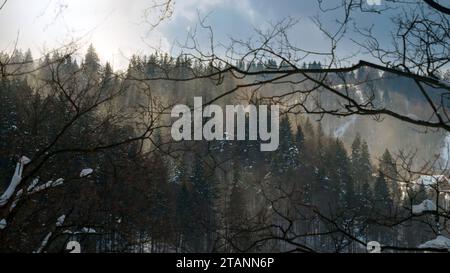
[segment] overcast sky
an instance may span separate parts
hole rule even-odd
[[[275,22],[288,16],[301,20],[292,32],[293,40],[299,45],[307,49],[319,50],[328,46],[323,36],[312,22],[311,18],[319,13],[317,2],[312,0],[303,1],[295,0],[289,1],[253,0],[179,0],[175,2],[174,12],[170,20],[162,22],[156,29],[151,30],[149,24],[144,21],[144,10],[153,4],[152,0],[32,0],[9,0],[5,6],[0,12],[0,50],[11,48],[16,37],[20,48],[24,49],[31,48],[34,54],[38,54],[42,49],[50,49],[74,39],[81,39],[86,44],[93,43],[103,61],[109,60],[117,68],[123,68],[126,64],[126,59],[134,53],[146,54],[152,52],[152,46],[170,52],[175,41],[183,41],[187,32],[198,24],[198,13],[202,16],[208,15],[208,23],[213,27],[217,40],[225,41],[230,37],[246,38],[254,34],[254,27],[262,27],[267,26],[269,22]],[[361,18],[362,22],[381,25],[386,24],[387,20],[386,16],[369,15]],[[342,0],[329,0],[328,3]]]

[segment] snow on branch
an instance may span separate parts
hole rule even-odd
[[[39,247],[35,252],[36,253],[41,253],[43,250],[47,245],[49,240],[53,233],[51,232],[49,232],[45,237],[41,243],[41,245]]]
[[[23,156],[17,164],[15,172],[10,184],[8,188],[5,192],[0,198],[0,208],[8,203],[10,199],[19,185],[22,179],[22,175],[23,167],[31,161],[27,157]],[[25,194],[31,195],[45,190],[50,188],[54,188],[64,184],[64,179],[60,178],[55,181],[51,180],[43,184],[39,185],[39,178],[35,178],[28,187]],[[14,200],[11,205],[9,209],[10,213],[17,205],[17,204],[21,199],[24,194],[24,190],[20,189],[16,194]],[[93,169],[85,169],[80,172],[80,177],[85,177],[93,173]],[[5,229],[7,225],[5,218],[0,221],[0,230]],[[61,220],[61,224],[56,223],[58,227],[63,223],[65,216]],[[58,217],[58,222],[60,219]]]
[[[41,253],[43,250],[48,244],[49,240],[53,234],[53,232],[49,232],[44,238],[41,243],[39,247],[35,252],[36,253]],[[61,215],[57,220],[55,226],[57,227],[61,227],[64,223],[66,216],[67,215]]]
[[[22,174],[24,166],[30,163],[31,161],[30,159],[25,156],[22,156],[16,166],[14,174],[8,187],[4,193],[0,196],[0,207],[2,207],[7,204],[9,200],[13,195],[17,187],[18,187],[22,180]]]
[[[27,189],[27,194],[30,195],[40,192],[47,189],[56,187],[61,185],[64,183],[64,179],[60,178],[55,181],[50,180],[44,184],[37,186],[38,182],[39,184],[39,180],[37,177],[36,180],[35,178]],[[19,190],[16,195],[14,200],[10,207],[9,211],[12,211],[16,206],[18,202],[19,202],[23,195],[23,190]]]
[[[7,223],[5,219],[1,219],[3,220],[0,220],[0,230],[4,229],[5,227],[6,229]]]
[[[37,186],[35,185],[40,181],[37,179],[33,180],[32,184],[28,188],[27,190],[29,194],[34,194],[41,191],[45,190],[49,188],[53,188],[61,185],[64,183],[64,179],[60,178],[54,181],[51,180],[47,182],[44,184]]]
[[[89,168],[85,169],[83,169],[80,173],[80,178],[83,178],[88,176],[92,174],[93,173],[93,169]]]
[[[449,239],[444,236],[441,235],[436,238],[436,239],[426,242],[425,243],[420,245],[419,248],[436,249],[445,249],[450,251],[450,239]]]
[[[64,230],[63,233],[66,234],[76,235],[83,234],[96,234],[97,232],[94,228],[84,227],[78,231]]]
[[[57,227],[61,227],[64,223],[66,216],[67,215],[61,215],[57,220],[56,225]]]

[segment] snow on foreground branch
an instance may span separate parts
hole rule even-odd
[[[89,168],[85,169],[83,169],[80,173],[80,178],[86,177],[92,174],[93,173],[93,169]]]
[[[61,185],[64,183],[64,179],[60,178],[54,181],[51,180],[43,184],[38,186],[39,180],[40,179],[36,178],[32,182],[30,186],[28,187],[27,192],[28,195],[32,195],[50,188],[53,188]],[[21,188],[16,194],[15,198],[10,207],[9,211],[11,212],[17,205],[17,204],[21,199],[23,195],[23,191]]]
[[[39,247],[35,252],[36,253],[41,253],[43,250],[48,244],[49,240],[53,234],[53,232],[49,232],[44,238]],[[61,215],[57,220],[55,226],[57,227],[61,227],[64,223],[66,216],[67,215]]]
[[[50,188],[54,188],[64,184],[64,179],[60,178],[56,180],[51,180],[43,184],[39,185],[39,178],[35,178],[27,188],[25,193],[23,189],[18,190],[12,203],[9,209],[9,213],[14,209],[25,194],[29,195],[35,194],[41,192]],[[8,187],[5,192],[1,195],[0,200],[0,209],[7,204],[22,181],[22,175],[24,166],[30,163],[31,161],[28,157],[22,156],[16,166],[14,174]],[[93,173],[93,169],[83,169],[80,174],[80,178],[86,177]],[[0,219],[0,230],[7,228],[7,223],[6,219]],[[62,218],[62,222],[64,222],[64,218]],[[58,219],[58,222],[61,222],[60,219]]]
[[[22,156],[16,166],[14,174],[8,187],[4,193],[0,197],[0,208],[7,204],[9,200],[12,196],[22,180],[22,173],[25,165],[30,164],[31,160],[25,156]]]
[[[38,248],[34,253],[42,253],[44,250],[49,244],[50,240],[54,234],[58,234],[57,233],[58,228],[62,228],[66,220],[67,216],[68,215],[64,214],[57,218],[54,229],[46,234]],[[94,228],[84,227],[80,229],[82,230],[76,231],[65,230],[61,233],[64,234],[76,235],[85,234],[97,234],[97,232]],[[67,246],[70,247],[70,245]]]
[[[32,184],[28,187],[27,192],[30,194],[32,194],[43,191],[44,190],[62,185],[64,183],[64,179],[60,178],[54,181],[51,180],[41,185],[37,186],[39,179],[37,178],[33,180]]]

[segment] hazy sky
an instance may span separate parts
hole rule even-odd
[[[300,19],[300,23],[291,32],[294,41],[304,48],[317,50],[328,46],[323,36],[312,22],[311,18],[319,13],[316,0],[299,1],[246,0],[179,0],[175,2],[174,12],[170,20],[162,22],[157,28],[152,30],[149,24],[144,21],[144,10],[152,6],[153,0],[19,0],[9,0],[0,13],[0,50],[11,48],[17,36],[20,49],[31,48],[34,54],[38,54],[42,49],[50,49],[66,43],[72,39],[81,39],[86,44],[93,43],[103,61],[110,60],[116,68],[124,68],[127,58],[134,53],[148,53],[153,51],[151,47],[157,47],[170,52],[175,41],[183,41],[187,32],[198,24],[198,15],[203,16],[208,15],[208,22],[213,28],[217,39],[224,42],[230,37],[250,37],[254,32],[254,27],[262,27],[267,26],[269,22],[275,22],[287,16]],[[387,19],[373,18],[369,16],[360,19],[370,23],[384,24]],[[341,0],[330,0],[328,2],[336,2]],[[156,16],[151,16],[150,20],[154,20]],[[329,18],[331,22],[336,18]]]

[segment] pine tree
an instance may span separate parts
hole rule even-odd
[[[94,79],[94,80],[98,79],[100,70],[100,61],[95,49],[92,44],[88,47],[88,49],[84,59],[83,67],[86,75],[88,79]]]
[[[112,96],[113,95],[115,91],[114,90],[118,83],[117,79],[114,75],[113,73],[114,73],[112,68],[109,62],[107,62],[102,73],[101,78],[101,91],[103,98],[107,98]]]
[[[239,160],[244,168],[248,171],[252,171],[258,164],[260,159],[260,152],[259,145],[260,145],[259,141],[253,141],[248,139],[249,133],[249,126],[245,126],[245,131],[246,139],[242,141],[238,141],[235,147],[238,151],[234,151],[239,155]],[[234,139],[237,139],[237,123],[235,123],[234,133],[235,133]],[[249,117],[250,116],[246,115],[245,120],[245,124],[249,124]]]
[[[195,208],[193,205],[193,198],[188,185],[187,181],[184,181],[178,194],[176,202],[177,227],[179,236],[178,240],[178,244],[183,252],[187,251],[191,242],[195,240],[194,234],[196,227],[192,219],[192,214]]]
[[[312,189],[313,181],[315,177],[314,172],[314,168],[310,159],[312,157],[308,154],[308,150],[306,148],[306,140],[301,126],[298,126],[295,135],[295,144],[298,151],[298,167],[295,173],[293,174],[296,178],[296,182],[297,186],[300,190],[301,195],[299,197],[301,202],[307,203],[311,203],[312,199]]]
[[[370,185],[372,178],[372,168],[370,160],[370,156],[367,143],[361,139],[359,133],[352,144],[352,156],[351,160],[352,170],[352,175],[359,201],[359,205],[361,209],[361,213],[368,212],[370,207],[371,193]]]
[[[361,145],[361,138],[359,133],[358,133],[355,138],[351,146],[351,173],[356,183],[357,188],[359,188],[360,184],[361,172],[362,174],[361,165],[362,152]]]
[[[227,239],[233,241],[233,244],[240,249],[244,249],[248,244],[250,238],[248,233],[241,231],[245,230],[245,226],[247,217],[247,209],[245,197],[245,191],[240,183],[242,183],[241,178],[239,167],[236,163],[238,162],[233,162],[233,175],[230,195],[229,200],[227,204],[227,211],[226,215],[227,221]]]
[[[363,139],[361,146],[361,172],[360,174],[363,180],[368,182],[369,183],[371,179],[373,170],[372,169],[372,165],[370,161],[370,155],[368,146],[367,142]]]
[[[380,171],[382,171],[388,179],[395,179],[397,174],[397,170],[396,165],[388,149],[386,149],[382,156],[382,158],[380,164]]]
[[[392,205],[392,202],[387,182],[385,176],[383,172],[379,171],[378,177],[377,178],[375,182],[373,198],[374,198],[374,206],[377,212],[383,214],[381,215],[385,215],[390,212],[389,211]]]
[[[361,137],[359,133],[358,133],[355,138],[351,146],[352,151],[351,154],[351,159],[354,166],[353,167],[352,174],[356,176],[359,170],[358,169],[357,163],[361,158],[362,151],[361,150]]]
[[[297,129],[295,136],[295,144],[298,152],[299,164],[304,166],[305,164],[306,166],[306,160],[305,155],[306,151],[305,146],[305,137],[302,130],[301,126],[298,126]]]
[[[196,157],[194,161],[193,169],[192,174],[190,178],[190,181],[193,187],[194,192],[200,199],[205,200],[209,200],[211,196],[212,191],[211,190],[211,185],[207,182],[204,171],[204,165],[202,161]]]
[[[280,126],[280,145],[277,151],[274,152],[271,162],[271,172],[275,174],[280,174],[288,172],[288,171],[297,169],[299,165],[299,152],[293,136],[289,119],[286,115],[281,119]]]
[[[325,153],[325,149],[326,141],[325,136],[322,125],[319,121],[316,132],[314,136],[315,140],[315,153],[317,165],[322,165],[324,161]]]
[[[195,245],[195,249],[204,251],[210,247],[212,243],[211,238],[211,228],[214,226],[213,203],[216,197],[215,188],[213,181],[214,178],[207,178],[204,171],[205,165],[198,157],[195,158],[192,173],[190,180],[192,187],[194,204],[195,208],[193,212],[199,224],[204,225],[205,229],[197,228],[197,237],[201,240]]]
[[[399,186],[397,179],[397,166],[388,149],[387,148],[382,156],[379,168],[381,172],[383,172],[385,176],[385,178],[388,183],[388,187],[392,197],[396,204],[399,204],[401,201],[401,195],[402,197],[401,189]]]
[[[329,180],[330,186],[331,191],[335,199],[340,207],[345,208],[351,209],[355,208],[356,202],[356,196],[353,181],[351,175],[351,171],[350,160],[343,144],[340,140],[336,139],[336,140],[331,142],[327,150],[326,160],[327,176]]]
[[[373,212],[370,218],[377,219],[384,219],[389,216],[392,208],[392,200],[389,191],[388,185],[383,172],[379,171],[379,173],[375,183],[373,195]],[[377,224],[371,228],[371,232],[373,239],[379,241],[380,243],[391,244],[396,232],[393,229]]]
[[[372,208],[373,196],[372,190],[369,184],[370,183],[365,183],[362,185],[361,192],[361,204],[362,202],[361,211],[363,215],[363,216],[367,216],[371,208]]]
[[[33,74],[29,72],[33,71],[34,67],[34,62],[32,54],[30,49],[28,49],[25,54],[23,62],[24,62],[20,69],[22,73],[25,73],[25,76],[22,76],[29,82],[27,83],[31,83],[32,78]]]

